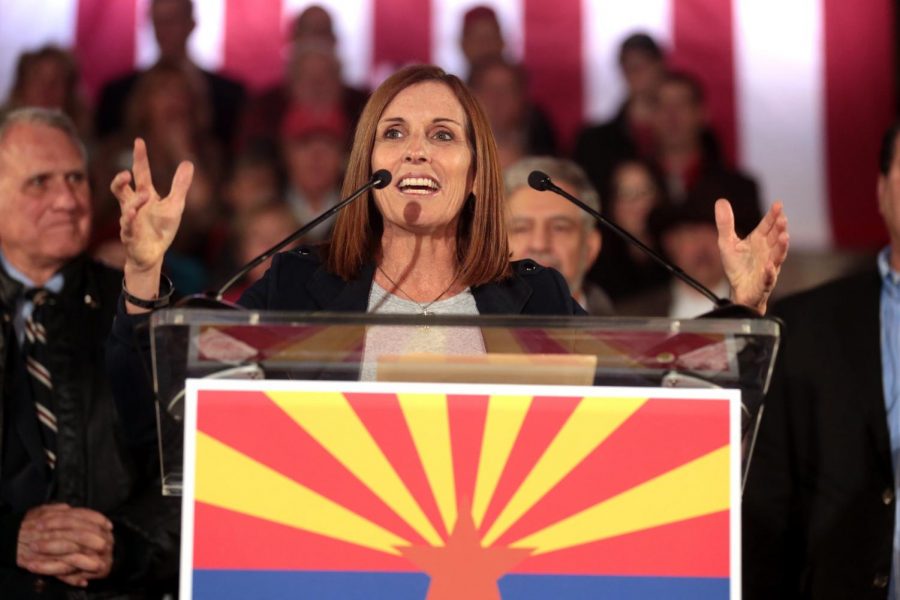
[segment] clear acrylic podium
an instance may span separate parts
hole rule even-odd
[[[183,430],[185,383],[188,378],[274,379],[285,380],[366,380],[407,382],[523,384],[537,386],[553,384],[639,388],[727,388],[741,391],[742,469],[746,473],[764,393],[768,385],[781,334],[778,323],[764,319],[750,320],[495,316],[455,317],[173,309],[154,312],[151,318],[151,348],[163,476],[163,494],[178,495],[182,490]],[[450,336],[467,340],[468,353],[435,355],[418,351],[434,340],[445,340]],[[378,338],[380,347],[392,349],[375,357],[366,341]],[[397,347],[416,351],[397,352]]]

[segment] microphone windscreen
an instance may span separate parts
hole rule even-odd
[[[538,191],[546,191],[549,187],[550,180],[549,176],[541,171],[535,170],[530,173],[528,177],[528,182],[529,186]]]
[[[391,183],[392,177],[391,173],[387,169],[382,169],[373,173],[372,180],[374,184],[374,189],[382,189]]]

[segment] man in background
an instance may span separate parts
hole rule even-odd
[[[668,259],[720,298],[729,298],[730,290],[718,245],[718,235],[714,213],[710,207],[688,205],[676,206],[658,206],[649,217],[649,227],[661,250]],[[709,298],[678,278],[670,278],[670,280],[616,303],[616,314],[628,316],[652,316],[678,319],[695,317],[717,308]]]
[[[555,194],[535,190],[528,185],[528,177],[532,170],[542,170],[559,186],[595,210],[599,210],[599,197],[582,170],[571,161],[548,157],[528,157],[516,163],[504,173],[509,241],[513,261],[529,257],[544,266],[555,268],[564,276],[574,299],[590,314],[597,316],[612,315],[612,304],[603,290],[585,280],[585,275],[599,254],[603,241],[593,217],[567,200]]]
[[[165,64],[183,69],[192,79],[199,90],[207,95],[212,112],[211,130],[216,139],[226,148],[230,148],[236,134],[245,98],[245,90],[241,84],[229,78],[204,70],[194,63],[188,53],[188,40],[196,25],[194,18],[192,0],[150,0],[150,15],[159,51],[158,64]],[[125,107],[130,94],[142,72],[135,71],[110,82],[101,90],[96,111],[96,132],[100,139],[120,130],[125,120]]]
[[[586,171],[596,189],[606,193],[613,170],[621,161],[652,158],[655,148],[655,138],[654,125],[656,113],[658,88],[666,72],[665,56],[663,50],[652,37],[644,33],[633,33],[623,40],[619,50],[618,60],[621,73],[626,85],[627,95],[614,118],[605,123],[587,126],[579,133],[574,154],[575,161]]]
[[[749,600],[791,598],[877,600],[898,597],[898,564],[897,469],[900,462],[900,125],[894,125],[883,138],[877,187],[879,208],[890,235],[890,244],[867,271],[794,296],[775,305],[772,312],[784,320],[786,329],[760,427],[743,498],[743,597]]]
[[[665,75],[658,88],[658,106],[654,119],[656,146],[656,162],[665,181],[669,201],[675,205],[684,205],[713,214],[715,202],[720,198],[729,198],[734,213],[736,233],[741,237],[748,235],[758,224],[762,216],[758,187],[753,179],[727,165],[708,123],[708,112],[702,86],[695,78],[685,73],[671,73]]]
[[[0,328],[0,449],[0,594],[5,598],[145,598],[177,574],[178,503],[161,497],[154,449],[125,448],[106,373],[104,346],[114,318],[122,274],[93,261],[85,253],[90,231],[91,207],[85,151],[70,120],[59,112],[32,108],[9,112],[0,119]]]

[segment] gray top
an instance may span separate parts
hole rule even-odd
[[[371,326],[366,333],[361,372],[361,381],[376,381],[377,360],[382,355],[435,354],[463,355],[485,354],[484,342],[479,328],[475,327],[390,326]],[[390,293],[373,280],[368,303],[368,312],[380,314],[422,314],[422,306],[427,306],[427,313],[441,315],[479,315],[474,297],[468,288],[455,296],[426,305],[421,305]]]

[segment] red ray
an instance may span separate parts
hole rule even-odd
[[[257,461],[262,463],[354,512],[408,540],[424,541],[418,534],[285,413],[265,393],[243,391],[223,392],[200,391],[198,405],[198,429]],[[214,402],[215,410],[205,410]]]
[[[267,326],[241,326],[229,327],[222,329],[223,333],[246,343],[259,351],[260,357],[269,358],[285,347],[306,339],[324,330],[324,326],[316,326],[294,327],[271,325]]]
[[[725,511],[651,529],[528,558],[515,569],[515,573],[552,574],[587,574],[710,577],[729,577],[729,512]]]
[[[471,506],[479,462],[489,396],[484,395],[480,396],[464,395],[448,395],[450,434],[452,449],[458,507]]]
[[[651,399],[615,431],[592,453],[577,466],[498,540],[498,544],[508,544],[561,519],[598,503],[623,491],[699,457],[728,443],[729,411],[728,401],[698,400],[655,400]]]
[[[406,422],[396,394],[356,393],[345,393],[344,395],[378,444],[429,520],[438,532],[446,540],[447,534],[416,448]]]
[[[195,502],[195,531],[204,531],[204,537],[195,540],[193,562],[194,569],[297,570],[399,571],[406,572],[417,571],[405,558],[386,554],[265,520],[199,502]]]
[[[518,437],[513,447],[507,464],[499,480],[480,529],[482,533],[486,532],[522,482],[581,400],[580,397],[535,396],[524,420]]]

